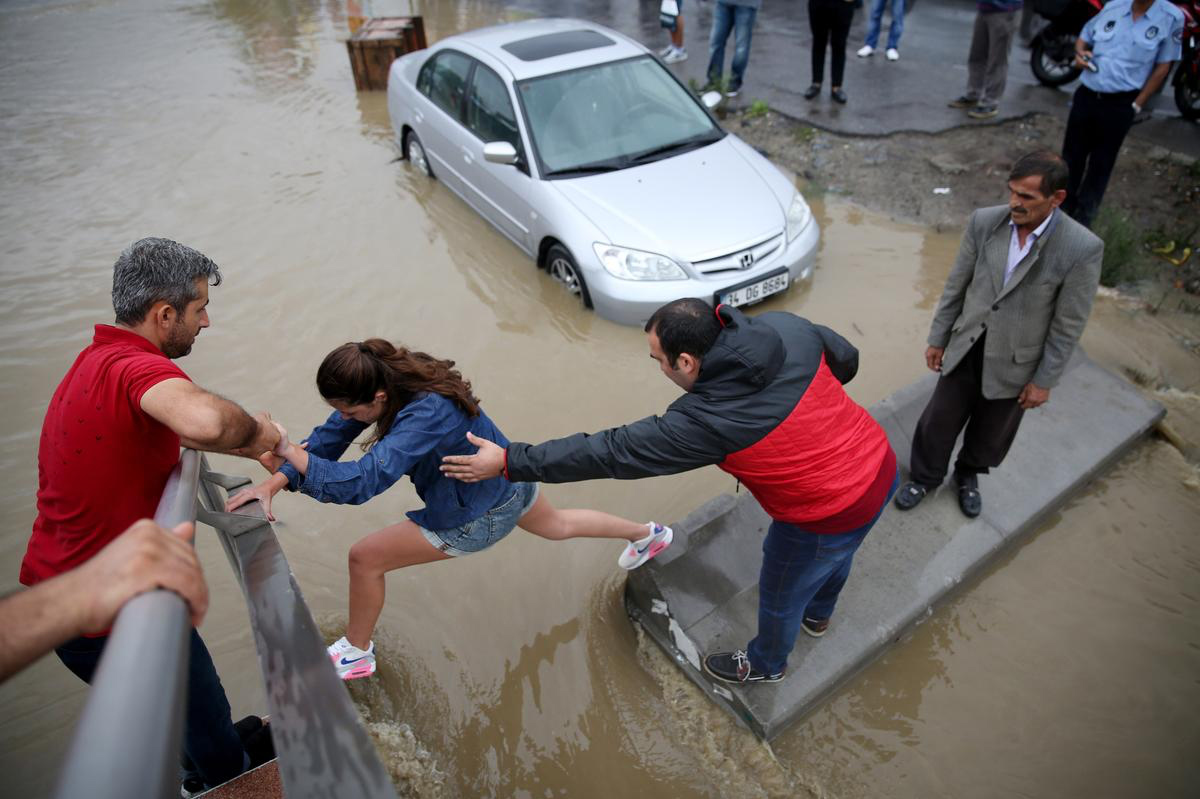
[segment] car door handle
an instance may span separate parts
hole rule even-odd
[[[469,164],[473,163],[474,158],[472,151],[468,148],[464,146],[462,149],[463,158],[465,163]]]

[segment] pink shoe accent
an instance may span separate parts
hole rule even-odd
[[[356,667],[341,675],[343,681],[362,678],[371,676],[375,670],[375,665],[372,663],[367,663]]]

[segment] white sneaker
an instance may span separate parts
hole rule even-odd
[[[865,45],[857,51],[857,56],[862,58],[869,57],[874,54],[874,48],[869,45]]]
[[[662,58],[665,64],[672,64],[684,61],[689,57],[685,49],[679,48],[674,48]]]
[[[673,539],[673,533],[672,528],[651,522],[646,525],[652,532],[638,541],[630,542],[620,556],[618,562],[619,566],[627,570],[635,569],[666,549],[671,543]]]
[[[895,61],[899,60],[899,51],[895,48],[888,48],[886,51],[886,56],[887,60],[891,61]]]
[[[368,649],[364,651],[354,646],[343,636],[326,649],[339,677],[343,680],[348,680],[371,676],[376,671],[376,661],[373,642],[370,643]]]
[[[676,48],[673,44],[669,44],[657,52],[660,57],[665,57]]]

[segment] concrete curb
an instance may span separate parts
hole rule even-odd
[[[1050,403],[1026,416],[1016,444],[1002,468],[980,482],[986,508],[977,520],[962,517],[953,488],[934,491],[918,508],[905,514],[890,506],[862,545],[828,634],[819,640],[801,635],[788,663],[788,678],[777,684],[736,687],[714,682],[701,670],[700,660],[706,652],[744,648],[757,629],[757,587],[762,542],[770,520],[749,494],[720,496],[703,505],[676,526],[676,541],[664,556],[631,573],[625,592],[628,612],[706,694],[763,740],[772,738],[807,714],[840,686],[922,622],[955,588],[1032,530],[1137,443],[1165,414],[1164,408],[1077,351]],[[870,412],[883,425],[901,463],[907,463],[913,429],[937,378],[932,374],[873,405]]]

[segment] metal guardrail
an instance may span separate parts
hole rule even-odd
[[[246,597],[268,701],[270,723],[284,795],[291,799],[344,796],[347,791],[369,799],[396,799],[395,790],[349,696],[327,658],[324,643],[261,505],[253,503],[233,514],[225,512],[221,489],[229,491],[251,481],[210,472],[203,454],[185,450],[164,491],[155,520],[166,528],[194,518],[215,528]],[[172,592],[159,590],[135,597],[121,610],[97,670],[83,714],[65,762],[57,797],[112,799],[178,796],[178,762],[183,722],[189,619],[184,601]]]

